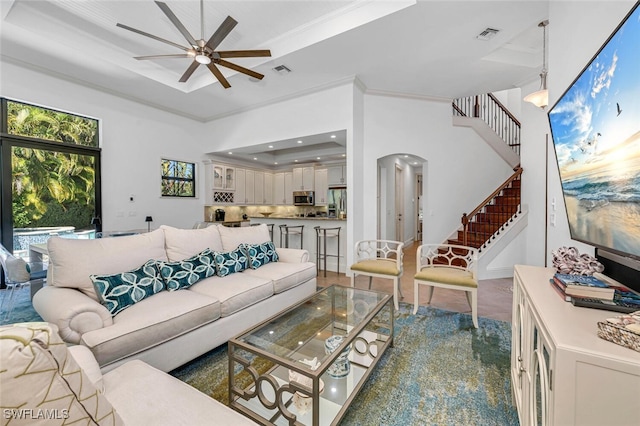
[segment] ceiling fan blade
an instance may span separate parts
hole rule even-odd
[[[210,70],[219,81],[225,89],[231,87],[228,81],[214,63],[213,62],[207,65]]]
[[[238,23],[232,17],[228,16],[225,20],[218,28],[211,37],[206,44],[211,50],[215,50],[218,46],[226,37],[233,29]]]
[[[264,77],[264,75],[251,70],[233,63],[224,60],[220,60],[217,62],[219,66],[220,65],[234,70],[260,80]]]
[[[231,51],[217,51],[219,57],[224,58],[249,57],[270,57],[271,55],[270,50],[235,50]]]
[[[134,57],[134,59],[141,60],[163,59],[166,58],[193,58],[193,55],[187,54],[169,54],[165,55],[151,55]]]
[[[173,46],[186,51],[189,51],[190,49],[168,40],[159,37],[145,32],[128,26],[123,24],[117,23],[116,26],[133,32],[153,39]]]
[[[174,13],[171,10],[166,3],[155,1],[155,2],[185,38],[191,46],[197,47],[197,42],[184,26]]]
[[[196,61],[194,60],[192,63],[182,76],[179,81],[180,82],[186,82],[200,64]]]

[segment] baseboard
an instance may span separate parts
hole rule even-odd
[[[494,268],[489,269],[489,268],[483,271],[479,271],[478,275],[478,279],[481,280],[488,279],[509,278],[513,277],[514,272],[513,267],[507,266],[502,267]]]

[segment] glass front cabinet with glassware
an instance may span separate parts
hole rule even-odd
[[[521,425],[622,425],[639,424],[640,414],[640,353],[597,337],[597,322],[618,315],[614,312],[577,307],[562,299],[550,283],[554,270],[550,268],[516,265],[514,275],[512,318],[511,371],[512,394]]]

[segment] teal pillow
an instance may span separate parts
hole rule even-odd
[[[256,269],[270,262],[277,262],[279,259],[275,246],[271,241],[260,244],[242,244],[241,246],[245,251],[249,259],[251,269]]]
[[[214,252],[214,256],[216,267],[216,274],[221,277],[237,272],[241,272],[249,267],[248,257],[243,249],[242,244],[234,250],[229,252]]]
[[[212,253],[210,249],[205,249],[204,251],[190,258],[175,262],[158,262],[161,275],[165,282],[168,291],[173,291],[189,287],[190,286],[202,279],[215,275],[215,265]]]
[[[100,301],[109,311],[114,316],[123,310],[144,299],[163,290],[164,288],[164,282],[157,268],[155,260],[149,260],[143,265],[135,270],[111,275],[89,275],[92,281],[98,297]]]

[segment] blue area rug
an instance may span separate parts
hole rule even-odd
[[[412,305],[401,303],[395,322],[394,347],[387,350],[340,423],[346,425],[518,425],[517,412],[511,404],[510,359],[511,324],[479,317],[479,329],[474,329],[470,315],[451,312],[429,307],[420,307],[416,316],[411,314]],[[171,374],[220,401],[226,403],[228,370],[226,344],[175,370]]]
[[[6,319],[5,315],[7,308],[8,294],[7,290],[0,290],[0,303],[2,303],[2,310],[0,313],[0,325],[23,322],[43,321],[42,319],[33,308],[30,298],[30,291],[29,286],[15,291],[13,311],[10,318]],[[7,301],[3,300],[7,297]]]

